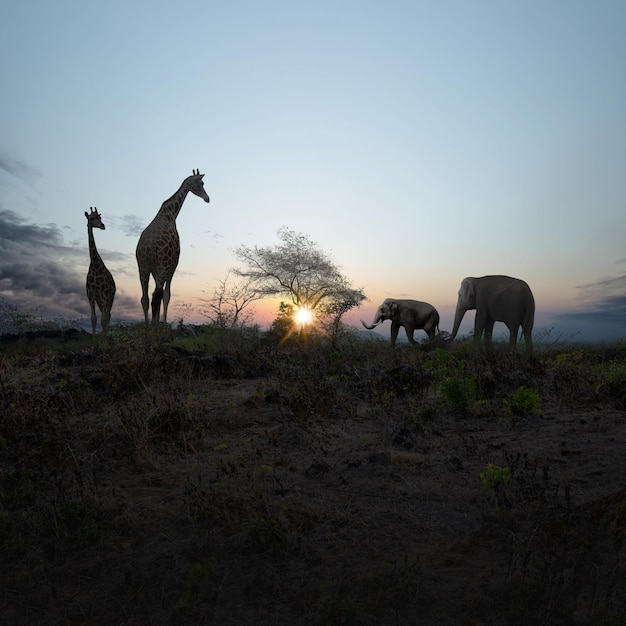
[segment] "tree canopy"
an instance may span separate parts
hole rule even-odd
[[[275,247],[241,246],[235,251],[236,257],[246,265],[245,269],[234,270],[239,276],[247,278],[259,294],[266,296],[287,296],[296,308],[304,307],[322,314],[340,316],[366,299],[361,289],[353,288],[329,255],[319,249],[318,244],[305,235],[283,227],[276,231],[281,243]]]

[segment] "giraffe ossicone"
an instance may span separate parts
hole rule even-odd
[[[96,207],[90,207],[90,213],[84,212],[87,221],[90,263],[86,280],[86,291],[91,311],[92,334],[96,333],[97,318],[96,313],[96,303],[101,312],[101,324],[103,331],[107,331],[111,315],[111,310],[116,290],[115,282],[112,275],[106,266],[97,250],[93,233],[93,228],[106,229],[101,217]]]
[[[180,253],[180,240],[176,225],[176,219],[189,192],[201,198],[208,203],[210,200],[204,188],[203,179],[204,175],[199,173],[199,169],[192,169],[192,175],[186,178],[174,195],[164,202],[153,220],[142,232],[136,250],[136,255],[142,292],[141,302],[146,324],[149,320],[148,311],[150,303],[148,293],[149,278],[153,277],[155,284],[151,305],[153,322],[159,322],[161,305],[163,305],[163,321],[167,323],[167,310],[171,295],[171,281],[178,264]]]

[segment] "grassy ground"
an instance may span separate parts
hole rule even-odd
[[[622,624],[626,606],[626,347],[574,348],[552,346],[531,359],[499,350],[488,359],[461,341],[448,349],[426,350],[347,337],[337,350],[318,340],[280,346],[254,335],[226,335],[204,327],[188,333],[129,326],[95,338],[81,334],[3,342],[0,360],[0,623],[15,624],[564,624]]]

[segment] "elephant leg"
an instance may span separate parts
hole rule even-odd
[[[474,335],[473,339],[475,348],[480,348],[480,342],[483,332],[486,327],[486,323],[487,321],[484,315],[481,314],[477,311],[476,313],[474,327]]]
[[[434,342],[436,337],[435,328],[434,326],[427,326],[423,328],[429,338],[429,342]]]
[[[516,351],[517,345],[517,340],[518,328],[512,329],[514,328],[509,328],[510,335],[509,342],[509,349],[512,351]]]
[[[485,339],[485,349],[488,353],[492,352],[493,348],[492,341],[493,329],[495,320],[489,320],[485,325],[484,331]]]
[[[405,326],[405,331],[408,339],[411,344],[415,344],[417,343],[414,339],[414,328]]]
[[[523,333],[525,341],[526,351],[527,354],[530,355],[533,353],[532,332],[533,331],[529,330],[523,329]]]
[[[401,325],[395,322],[392,322],[391,331],[391,346],[395,346],[396,341],[398,334],[400,326]]]

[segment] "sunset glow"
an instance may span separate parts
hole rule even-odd
[[[470,3],[454,0],[450,3],[404,2],[363,7],[354,3],[245,3],[194,3],[194,26],[208,36],[189,35],[188,13],[169,3],[113,3],[110,7],[86,2],[79,12],[71,3],[8,3],[0,24],[0,54],[11,62],[0,65],[4,97],[0,101],[0,303],[26,314],[90,328],[90,307],[84,288],[91,257],[84,211],[96,204],[107,230],[95,232],[95,246],[117,285],[111,324],[144,320],[136,252],[140,235],[193,170],[199,168],[210,204],[190,192],[176,218],[181,251],[172,284],[167,320],[206,324],[207,301],[240,261],[235,250],[276,247],[278,230],[285,228],[312,240],[335,263],[346,280],[367,297],[341,320],[360,330],[360,319],[372,320],[380,303],[389,296],[428,302],[440,313],[440,329],[451,332],[460,282],[467,276],[508,275],[528,282],[536,302],[535,327],[578,341],[602,341],[624,337],[626,327],[625,180],[626,82],[619,79],[626,50],[626,3],[613,0],[598,8],[591,2]],[[251,322],[268,329],[285,294],[271,291],[246,309]],[[316,304],[317,293],[296,288],[291,304]],[[318,321],[314,306],[314,320],[289,314],[289,322],[302,331]],[[124,41],[124,46],[93,47],[92,26],[96,24],[100,41]],[[472,333],[474,314],[464,317],[459,334]],[[389,338],[390,321],[373,331]],[[494,332],[508,332],[501,321]]]
[[[313,315],[311,310],[305,307],[301,307],[294,313],[294,318],[297,324],[301,326],[306,326],[310,324],[313,319]]]

